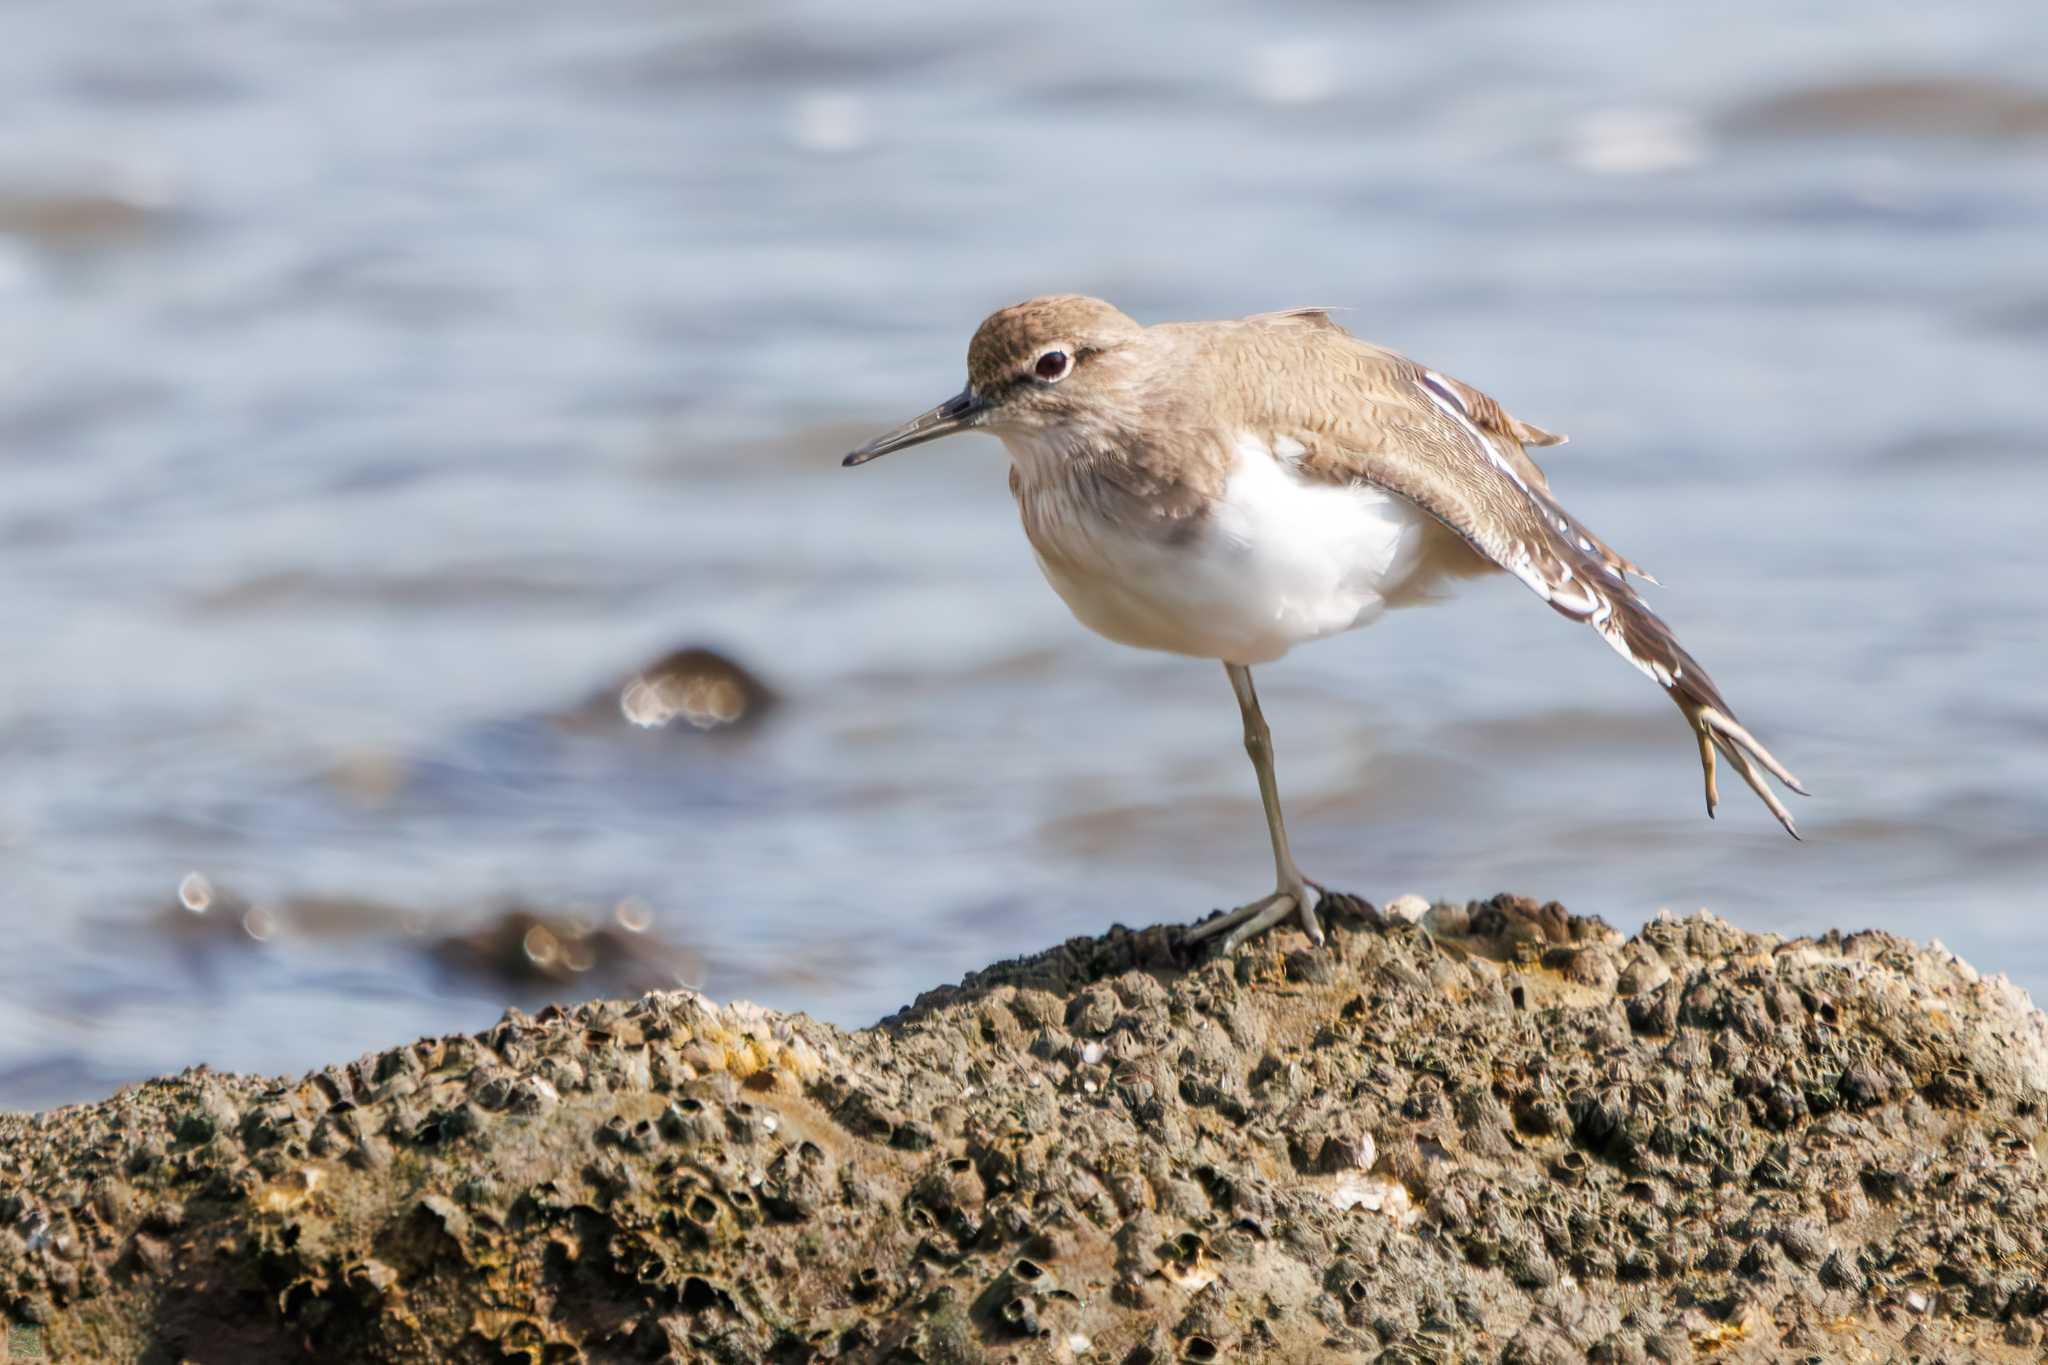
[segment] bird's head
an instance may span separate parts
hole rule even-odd
[[[858,465],[885,454],[962,431],[985,430],[1000,435],[1030,433],[1079,422],[1126,382],[1117,358],[1145,333],[1140,325],[1102,300],[1078,295],[1038,297],[991,314],[974,333],[967,357],[968,383],[960,393],[906,423],[866,443],[843,458],[846,466]]]

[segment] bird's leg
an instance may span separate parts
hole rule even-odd
[[[1285,920],[1291,914],[1297,914],[1311,941],[1320,944],[1324,937],[1314,908],[1320,898],[1316,889],[1303,877],[1293,859],[1285,828],[1273,765],[1271,735],[1261,711],[1248,666],[1224,664],[1243,714],[1245,747],[1256,772],[1271,839],[1276,868],[1276,889],[1272,894],[1189,929],[1185,940],[1196,942],[1228,929],[1221,951],[1228,954],[1250,938]]]

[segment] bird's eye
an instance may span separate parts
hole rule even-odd
[[[1065,377],[1071,368],[1071,359],[1065,351],[1055,349],[1045,352],[1035,362],[1034,371],[1039,379],[1049,382],[1055,382]]]

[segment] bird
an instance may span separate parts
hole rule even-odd
[[[1355,336],[1317,306],[1220,321],[1141,324],[1100,298],[1050,294],[997,310],[980,323],[968,346],[966,386],[956,395],[843,456],[846,467],[962,432],[993,433],[1008,451],[1010,489],[1040,571],[1082,625],[1119,644],[1222,662],[1237,701],[1274,854],[1276,885],[1270,893],[1187,929],[1190,944],[1221,934],[1223,954],[1292,917],[1315,945],[1324,942],[1317,907],[1327,893],[1297,867],[1286,833],[1270,738],[1251,673],[1301,645],[1367,625],[1391,609],[1442,601],[1457,579],[1508,573],[1565,618],[1587,625],[1677,704],[1697,746],[1709,817],[1717,808],[1716,753],[1725,758],[1794,839],[1798,828],[1768,778],[1803,796],[1807,789],[1740,722],[1708,675],[1630,581],[1656,582],[1564,509],[1529,452],[1567,439],[1516,418],[1482,390]]]

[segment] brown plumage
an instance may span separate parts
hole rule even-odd
[[[1285,386],[1243,385],[1239,399],[1282,435],[1292,435],[1309,450],[1297,466],[1305,476],[1330,481],[1360,480],[1407,498],[1457,534],[1486,559],[1513,574],[1561,614],[1592,626],[1613,649],[1663,688],[1685,716],[1699,744],[1709,814],[1716,808],[1715,752],[1723,753],[1790,834],[1799,837],[1790,813],[1758,772],[1758,765],[1802,795],[1804,786],[1741,725],[1709,676],[1628,581],[1628,575],[1649,577],[1562,509],[1524,445],[1560,445],[1566,439],[1517,420],[1488,395],[1395,353],[1360,341],[1319,312],[1258,316],[1214,334],[1229,366],[1246,373],[1285,371],[1297,381]]]
[[[1592,626],[1608,644],[1666,691],[1696,733],[1710,814],[1716,806],[1715,753],[1724,754],[1788,831],[1798,835],[1790,814],[1758,773],[1759,766],[1797,792],[1805,789],[1738,721],[1711,679],[1627,580],[1649,576],[1564,510],[1525,447],[1562,445],[1566,438],[1515,418],[1485,392],[1353,336],[1318,307],[1255,315],[1235,323],[1169,323],[1145,329],[1100,300],[1056,295],[999,312],[982,324],[969,351],[975,388],[998,384],[1050,338],[1084,348],[1123,371],[1169,377],[1172,383],[1154,385],[1121,377],[1111,394],[1123,398],[1131,420],[1110,423],[1086,474],[1118,499],[1146,508],[1161,527],[1184,527],[1193,511],[1214,501],[1229,473],[1231,451],[1224,433],[1244,428],[1271,442],[1289,437],[1304,449],[1292,466],[1302,477],[1335,484],[1363,482],[1406,498],[1450,530],[1490,565],[1513,574],[1561,614]],[[1449,573],[1484,568],[1445,557]],[[1029,474],[1012,467],[1013,491],[1029,483]]]
[[[1313,935],[1315,894],[1289,855],[1250,668],[1300,643],[1363,624],[1384,608],[1424,600],[1443,577],[1496,570],[1511,573],[1563,615],[1586,624],[1667,693],[1688,721],[1700,754],[1710,815],[1716,806],[1716,755],[1725,756],[1789,832],[1798,833],[1765,772],[1797,792],[1805,789],[1738,721],[1718,689],[1628,580],[1649,577],[1562,508],[1527,447],[1559,445],[1565,439],[1514,417],[1483,391],[1352,336],[1322,309],[1299,309],[1224,322],[1141,325],[1101,300],[1065,294],[1040,298],[992,314],[972,337],[964,393],[846,457],[849,465],[956,431],[984,429],[1004,439],[1022,522],[1047,578],[1085,624],[1122,643],[1223,660],[1237,691],[1273,839],[1280,889],[1229,917],[1232,945],[1297,907]]]

